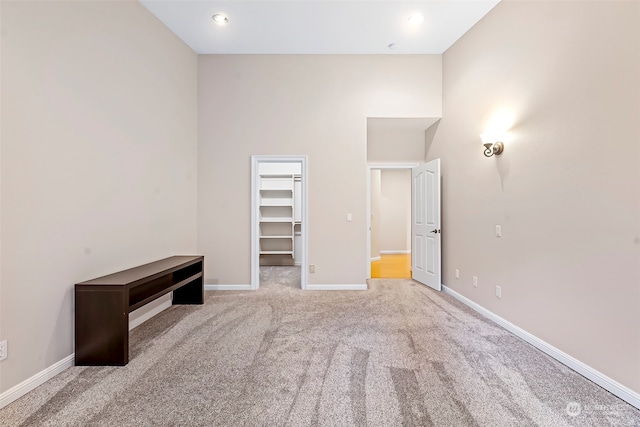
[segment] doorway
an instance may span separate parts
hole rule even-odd
[[[370,192],[371,208],[371,231],[371,278],[411,278],[411,168],[390,168],[371,169],[370,174],[371,188]]]
[[[261,284],[271,283],[307,289],[307,232],[308,228],[307,201],[307,156],[252,155],[251,207],[251,239],[251,289],[258,289]]]
[[[399,163],[397,164],[368,164],[367,197],[367,205],[369,222],[367,236],[368,259],[367,272],[367,278],[411,278],[411,171],[418,163]]]
[[[370,259],[375,253],[375,244],[372,231],[375,226],[376,213],[372,199],[376,197],[373,189],[375,185],[376,170],[408,170],[409,174],[410,197],[409,220],[410,226],[409,239],[411,278],[436,290],[441,290],[441,244],[440,213],[440,158],[423,164],[368,165],[367,194],[367,210],[368,216],[367,239],[367,249]],[[368,262],[367,267],[367,278],[373,278],[372,271],[373,262]],[[378,249],[381,261],[383,256],[383,250]]]

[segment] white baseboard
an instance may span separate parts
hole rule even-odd
[[[411,250],[380,250],[380,254],[410,254],[411,252]]]
[[[129,321],[129,330],[131,330],[150,319],[161,312],[168,308],[172,306],[172,301],[170,300],[164,302],[151,310],[138,317],[134,319]]]
[[[38,373],[1,394],[0,395],[0,409],[8,405],[14,401],[28,393],[65,370],[74,365],[75,354],[71,354],[53,365]]]
[[[507,330],[588,379],[640,410],[640,394],[619,383],[591,367],[576,359],[526,331],[504,319],[467,298],[448,287],[443,285],[444,292],[450,295],[479,313],[493,321]]]
[[[371,257],[370,261],[372,262],[381,260],[381,257],[379,256],[375,256],[377,257]]]
[[[367,290],[368,288],[366,284],[307,284],[306,290]]]
[[[305,290],[367,290],[368,288],[366,284],[308,284]],[[251,285],[244,285],[240,284],[236,285],[231,285],[219,284],[217,285],[204,285],[205,291],[210,290],[222,290],[226,291],[233,290],[237,290],[248,291],[252,290]]]
[[[203,286],[205,291],[218,290],[251,290],[251,285],[249,284],[208,284]]]

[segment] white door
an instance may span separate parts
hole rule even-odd
[[[412,278],[417,281],[439,291],[441,290],[441,240],[440,217],[440,159],[436,159],[412,169]]]

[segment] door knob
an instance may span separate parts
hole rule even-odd
[[[441,232],[439,229],[435,229],[433,230],[429,233],[433,233],[437,234]]]

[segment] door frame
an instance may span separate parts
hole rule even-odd
[[[420,165],[422,163],[369,163],[367,166],[367,176],[366,181],[367,185],[366,192],[366,243],[367,257],[366,255],[367,265],[366,270],[367,274],[366,278],[371,280],[371,174],[372,170],[383,169],[408,169],[410,170],[415,167]]]
[[[301,243],[302,247],[301,254],[301,288],[306,291],[308,282],[308,156],[304,155],[252,155],[251,158],[251,289],[255,290],[259,288],[259,269],[260,265],[259,252],[259,200],[260,177],[258,172],[260,163],[301,163]]]

